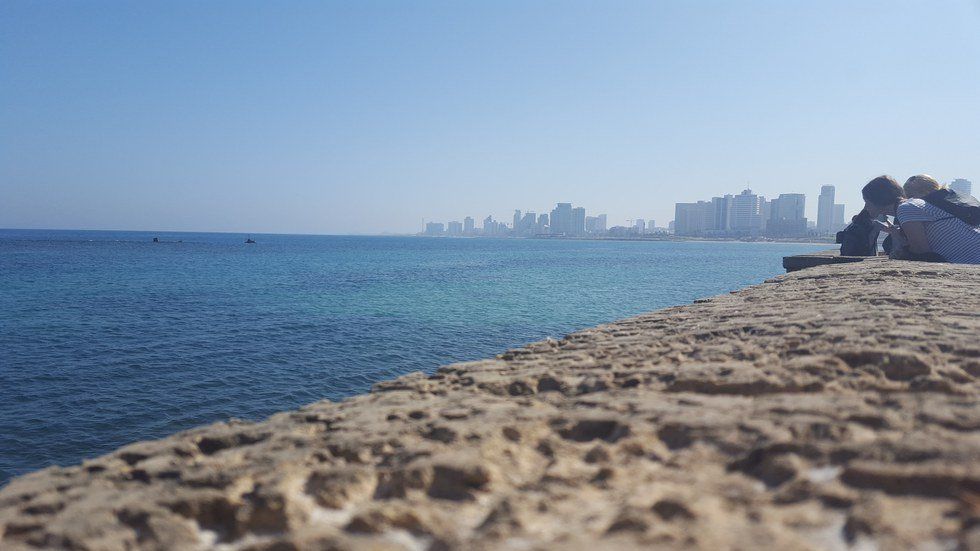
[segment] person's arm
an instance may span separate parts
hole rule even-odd
[[[884,221],[875,219],[871,221],[879,230],[891,235],[897,234],[900,230],[899,226],[895,225],[885,219]]]
[[[924,254],[932,252],[924,230],[924,223],[919,221],[907,221],[902,224],[901,227],[908,243],[909,250],[914,254]]]

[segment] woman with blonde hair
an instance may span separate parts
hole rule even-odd
[[[943,188],[943,186],[935,179],[929,175],[921,174],[909,178],[903,186],[906,198],[915,198],[922,199],[933,192]]]
[[[905,198],[906,191],[910,186],[913,192],[920,186],[931,186],[930,181],[938,186],[938,182],[926,175],[917,175],[908,179],[904,189],[889,177],[884,176],[874,179],[861,190],[866,203],[865,208],[872,217],[887,215],[895,217],[898,227],[889,226],[884,230],[890,233],[900,232],[907,246],[903,247],[907,252],[903,257],[914,260],[942,260],[955,263],[980,264],[980,226],[973,225],[921,198]]]

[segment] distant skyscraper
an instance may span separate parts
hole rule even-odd
[[[634,228],[637,233],[641,234],[645,233],[646,229],[646,223],[644,219],[636,219],[634,223]]]
[[[586,210],[582,207],[578,207],[571,210],[571,230],[570,235],[579,236],[585,235],[585,228]]]
[[[712,217],[713,211],[713,203],[706,201],[700,201],[696,203],[676,203],[675,210],[674,230],[676,235],[681,236],[694,236],[701,235],[705,232],[708,225],[708,218]]]
[[[697,207],[696,203],[675,203],[675,213],[673,222],[671,223],[674,227],[674,231],[677,236],[692,235],[692,212]]]
[[[845,219],[845,204],[835,204],[834,207],[833,217],[833,221],[831,229],[831,233],[837,232],[844,228],[846,224]]]
[[[821,191],[818,200],[817,221],[816,228],[821,233],[828,233],[832,230],[835,200],[835,187],[832,185],[826,185],[821,187]]]
[[[772,236],[783,237],[792,237],[805,236],[807,232],[807,220],[805,216],[805,194],[780,194],[778,198],[773,200],[773,204],[771,208],[771,217],[767,227],[767,233]]]
[[[518,235],[520,232],[522,214],[520,210],[515,210],[513,217],[513,229]]]
[[[468,216],[464,218],[464,233],[469,234],[474,233],[474,219]]]
[[[536,212],[527,211],[521,219],[519,228],[514,227],[516,229],[515,233],[528,236],[532,235],[536,233]]]
[[[761,228],[764,232],[767,229],[771,216],[773,201],[762,200],[760,203]]]
[[[536,233],[541,234],[546,233],[549,223],[549,214],[540,214],[537,220],[537,224]]]
[[[740,194],[734,197],[732,208],[732,230],[740,232],[757,232],[761,230],[762,225],[760,200],[759,196],[753,193],[750,189],[746,189]]]
[[[729,232],[732,228],[732,210],[734,199],[734,195],[726,195],[722,197],[715,197],[711,199],[712,211],[709,219],[705,220],[705,230],[721,232]]]
[[[493,221],[492,215],[486,217],[483,222],[483,235],[494,235],[496,232],[496,222]]]
[[[430,222],[425,224],[425,234],[431,236],[442,235],[444,232],[444,224],[442,223]]]
[[[571,203],[557,203],[556,208],[552,210],[550,218],[551,230],[551,234],[560,234],[571,235],[572,219],[572,210]]]
[[[964,179],[955,179],[949,184],[949,188],[954,191],[960,194],[968,196],[972,195],[972,185],[971,181]]]
[[[773,214],[777,219],[791,220],[796,221],[805,219],[805,194],[790,193],[788,194],[780,194],[774,207]]]
[[[598,218],[594,216],[586,216],[585,229],[587,234],[592,234],[596,233],[596,226]]]
[[[463,224],[457,221],[450,221],[447,226],[447,234],[457,236],[463,234]]]
[[[596,228],[597,233],[605,233],[608,227],[607,224],[607,214],[599,214],[597,217]]]

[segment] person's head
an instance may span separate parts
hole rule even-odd
[[[894,216],[898,203],[904,199],[904,193],[902,188],[895,179],[887,175],[883,175],[873,179],[862,188],[862,194],[865,201],[865,208],[872,217],[877,217],[883,214]]]
[[[942,187],[940,183],[931,176],[925,174],[921,174],[910,177],[903,186],[905,195],[910,198],[922,198],[931,193],[938,190]]]

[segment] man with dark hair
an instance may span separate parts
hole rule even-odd
[[[907,246],[898,226],[888,222],[886,216],[889,215],[894,216],[898,205],[904,198],[903,189],[893,177],[882,175],[871,180],[862,190],[862,194],[865,200],[865,208],[860,212],[867,220],[867,224],[876,230],[870,234],[876,242],[878,235],[878,229],[888,234],[883,244],[886,253],[893,259],[908,259],[907,251],[902,248]],[[872,248],[876,249],[876,245]]]
[[[866,204],[866,209],[873,218],[882,214],[894,216],[898,204],[905,198],[903,189],[894,178],[886,175],[882,175],[871,180],[862,190],[862,194]]]

